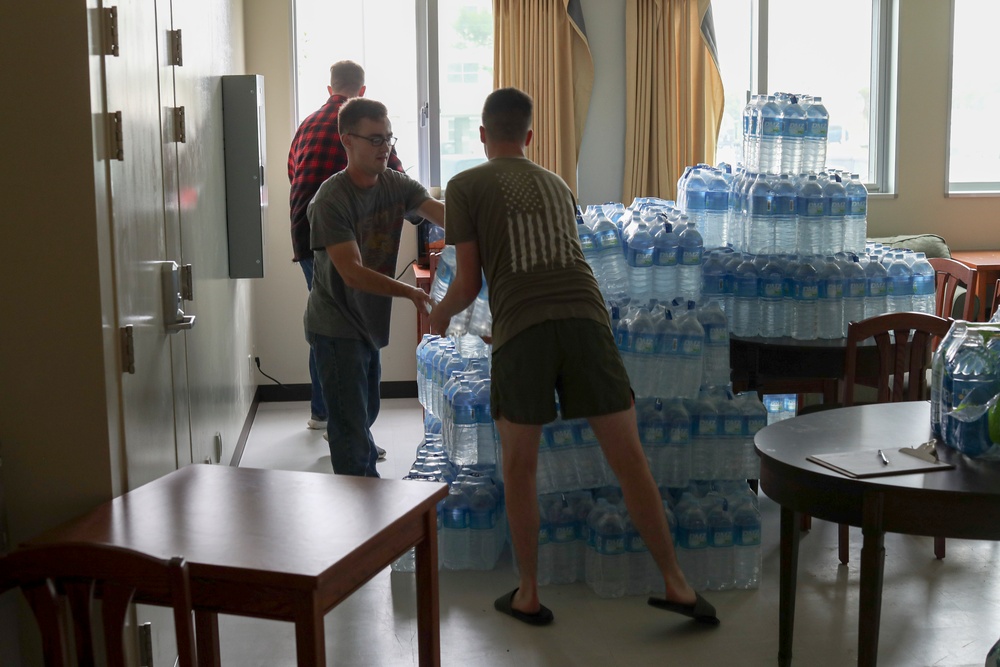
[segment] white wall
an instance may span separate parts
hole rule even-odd
[[[939,0],[899,0],[897,158],[895,194],[872,196],[869,208],[869,236],[885,236],[904,233],[937,233],[945,238],[953,250],[1000,248],[1000,197],[949,197],[945,194],[949,72],[950,3]],[[246,0],[248,71],[265,74],[268,88],[268,147],[271,196],[267,277],[257,283],[256,328],[258,351],[266,370],[285,382],[307,382],[306,347],[301,335],[301,315],[306,295],[300,271],[291,265],[284,158],[293,128],[291,118],[289,1]],[[581,151],[579,187],[581,205],[621,199],[624,162],[625,28],[625,0],[581,0],[595,68],[595,81]],[[408,303],[398,302],[394,308],[392,340],[383,357],[383,380],[412,380],[416,374],[413,358],[415,315]],[[416,248],[411,236],[401,251],[401,264],[413,257]]]

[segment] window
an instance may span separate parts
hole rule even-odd
[[[363,0],[349,4],[324,0],[294,0],[296,117],[298,123],[326,101],[330,64],[347,58],[359,62],[366,70],[366,96],[387,104],[394,134],[399,138],[396,149],[407,173],[427,185],[444,185],[453,174],[485,160],[478,131],[483,100],[492,90],[493,31],[492,0]]]
[[[994,122],[1000,106],[1000,80],[994,64],[996,60],[995,51],[996,27],[1000,21],[1000,5],[994,0],[953,0],[952,66],[948,176],[950,193],[1000,193],[1000,136],[994,131]]]
[[[713,0],[712,7],[726,100],[716,159],[734,164],[742,159],[742,110],[751,94],[781,91],[821,96],[830,116],[827,157],[827,166],[858,173],[872,191],[885,190],[888,182],[888,157],[886,149],[890,135],[884,112],[888,107],[888,69],[891,63],[889,17],[891,0],[841,0],[834,4],[796,0]]]

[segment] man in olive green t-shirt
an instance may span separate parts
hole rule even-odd
[[[493,318],[491,408],[501,439],[508,520],[519,570],[519,587],[496,600],[494,608],[528,624],[545,625],[553,620],[552,612],[539,602],[537,583],[538,534],[540,521],[535,483],[541,426],[556,417],[555,394],[564,419],[587,418],[622,488],[627,509],[664,577],[665,598],[649,598],[649,604],[712,624],[719,624],[714,607],[692,589],[678,566],[660,496],[641,447],[628,378],[614,344],[608,315],[592,271],[584,259],[577,235],[574,196],[561,178],[526,159],[525,149],[531,140],[532,98],[517,89],[505,87],[488,95],[483,110],[480,134],[489,161],[455,176],[447,185],[446,242],[455,245],[457,270],[448,292],[430,314],[431,330],[444,333],[451,317],[465,309],[477,297],[485,273]]]

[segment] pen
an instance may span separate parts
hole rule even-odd
[[[878,450],[878,455],[884,465],[888,465],[889,463],[886,457],[881,449]]]

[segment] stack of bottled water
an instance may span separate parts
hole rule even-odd
[[[743,151],[744,163],[750,170],[766,174],[819,172],[825,166],[829,120],[829,115],[820,97],[803,94],[790,94],[779,92],[772,95],[753,95],[743,111]]]
[[[491,467],[469,467],[462,470],[449,488],[449,496],[442,501],[442,528],[440,534],[440,559],[445,569],[460,570],[488,570],[494,567],[506,541],[506,524],[501,487],[493,480]]]
[[[543,427],[539,449],[536,482],[538,494],[575,491],[603,486],[613,479],[595,435],[586,419],[565,420],[560,417]]]
[[[768,425],[794,417],[797,409],[797,396],[794,394],[768,394],[763,397],[763,403],[767,412],[767,425]]]
[[[1000,401],[1000,318],[995,314],[990,323],[970,323],[957,320],[935,351],[932,361],[931,388],[931,426],[933,435],[951,447],[973,458],[1000,459],[1000,410],[997,406]]]

